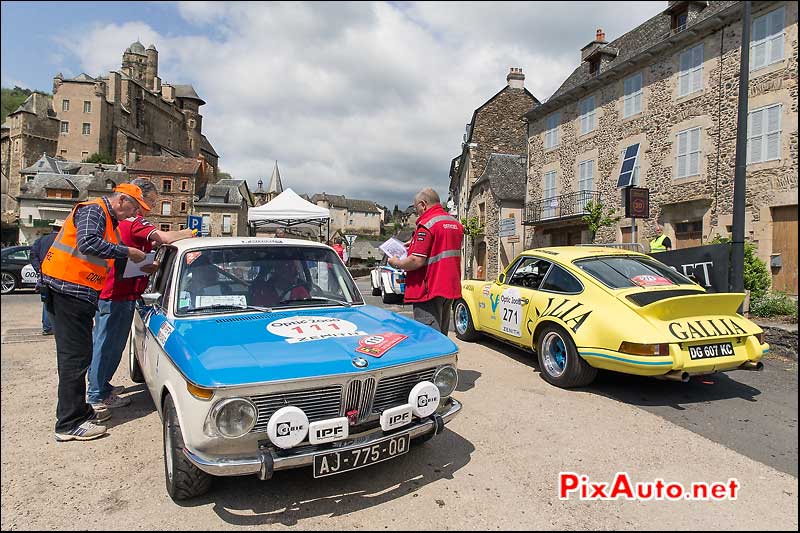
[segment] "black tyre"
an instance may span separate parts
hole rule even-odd
[[[198,468],[187,459],[182,451],[184,444],[176,410],[172,399],[169,395],[165,400],[163,415],[163,435],[166,488],[171,498],[175,501],[186,500],[204,494],[210,489],[213,477]]]
[[[13,293],[15,289],[19,286],[19,282],[17,280],[15,275],[10,272],[2,271],[1,290],[0,292],[4,295]]]
[[[478,339],[480,335],[475,329],[473,320],[468,306],[462,298],[456,301],[453,310],[454,327],[457,337],[462,340],[470,342]]]
[[[537,351],[540,371],[544,379],[549,383],[558,387],[565,388],[579,387],[587,385],[593,381],[597,374],[597,369],[589,365],[578,353],[573,340],[562,328],[554,325],[547,325],[540,332],[537,338]]]
[[[386,293],[385,291],[381,290],[383,304],[397,304],[402,302],[402,296],[397,295],[392,293]]]
[[[129,349],[129,378],[135,383],[144,383],[144,378],[140,366],[136,357],[135,339],[133,333],[131,332],[128,343]]]

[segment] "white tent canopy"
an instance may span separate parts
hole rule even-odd
[[[289,188],[264,205],[248,209],[248,223],[254,226],[260,226],[270,224],[277,224],[285,226],[293,226],[301,224],[312,224],[321,226],[330,221],[330,214],[329,209],[313,204],[302,198]]]

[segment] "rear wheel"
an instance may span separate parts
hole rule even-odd
[[[135,338],[133,332],[130,332],[128,343],[129,347],[129,378],[135,383],[144,383],[144,378],[140,366],[136,357]]]
[[[460,339],[466,341],[472,341],[477,340],[480,335],[474,328],[474,323],[469,309],[466,303],[462,298],[456,301],[454,308],[454,321],[456,336]]]
[[[1,292],[3,295],[12,293],[17,287],[17,281],[15,276],[10,272],[2,271]]]
[[[568,388],[584,386],[592,382],[597,374],[597,370],[589,365],[578,353],[572,338],[560,327],[553,325],[547,325],[541,331],[537,339],[537,351],[540,370],[544,379],[553,385],[563,388]]]
[[[163,435],[165,474],[167,491],[172,499],[176,501],[192,498],[206,493],[211,487],[212,477],[198,468],[187,459],[183,452],[184,443],[176,410],[171,396],[166,396],[163,413]]]

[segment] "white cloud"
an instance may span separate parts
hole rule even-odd
[[[161,35],[141,20],[93,27],[88,32],[60,41],[81,59],[83,69],[93,76],[119,67],[123,50],[138,37],[145,46],[155,43],[159,51],[159,74],[166,83],[191,83],[203,99],[204,131],[221,156],[221,168],[254,184],[260,177],[266,182],[277,158],[285,186],[310,194],[322,191],[405,206],[420,187],[432,186],[446,199],[450,159],[459,153],[462,133],[474,110],[505,86],[509,66],[524,68],[527,88],[543,102],[579,64],[580,48],[591,40],[597,27],[603,27],[611,40],[663,9],[663,2],[527,3],[422,3],[418,4],[354,3],[255,3],[179,2],[176,10],[190,26],[180,27],[180,34]]]

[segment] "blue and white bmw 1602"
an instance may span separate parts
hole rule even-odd
[[[176,501],[208,492],[213,477],[254,474],[266,481],[276,470],[312,466],[314,477],[330,476],[388,460],[408,452],[412,442],[424,441],[440,433],[462,407],[451,395],[457,386],[457,347],[447,336],[403,316],[365,304],[355,282],[331,247],[296,239],[230,238],[188,239],[160,248],[156,257],[160,265],[137,307],[129,345],[130,379],[146,384],[163,422],[164,461],[167,492]]]

